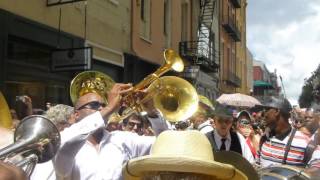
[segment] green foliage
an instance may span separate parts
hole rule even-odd
[[[316,89],[319,85],[318,79],[320,78],[320,63],[317,68],[308,79],[305,79],[304,86],[303,86],[301,95],[299,97],[299,104],[301,108],[309,108],[313,103],[317,101],[316,97],[315,96],[315,91]]]

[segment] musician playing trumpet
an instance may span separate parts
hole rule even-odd
[[[62,141],[62,145],[55,158],[54,163],[58,179],[71,179],[75,180],[90,179],[122,179],[121,171],[123,163],[132,158],[148,154],[151,146],[156,137],[148,136],[140,136],[134,133],[121,131],[116,131],[110,132],[106,131],[104,127],[108,120],[111,114],[118,111],[121,104],[121,97],[131,90],[132,84],[126,84],[116,83],[109,92],[107,96],[107,105],[102,96],[97,93],[92,92],[83,95],[76,101],[74,109],[75,117],[77,122],[70,127],[61,132]],[[146,108],[147,112],[147,116],[152,125],[154,131],[157,135],[163,130],[168,128],[164,120],[158,112],[151,107],[151,109]]]

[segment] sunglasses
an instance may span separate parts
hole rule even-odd
[[[98,101],[94,101],[87,103],[79,107],[77,110],[86,109],[99,110],[100,107],[106,107],[106,104],[104,103],[102,103]]]
[[[139,127],[139,129],[142,128],[143,123],[142,125],[142,123],[128,122],[129,127],[133,128],[136,124],[138,129]]]
[[[242,125],[250,125],[251,124],[249,120],[245,119],[242,119],[238,122]]]

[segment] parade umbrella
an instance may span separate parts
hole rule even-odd
[[[256,105],[261,105],[261,103],[255,98],[251,96],[243,94],[237,93],[233,94],[222,94],[217,100],[220,104],[224,104],[232,106],[243,107],[253,107]]]

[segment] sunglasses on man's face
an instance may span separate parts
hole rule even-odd
[[[134,128],[132,127],[137,126],[137,128],[140,128],[138,129],[142,128],[142,123],[130,122],[128,122],[128,125],[130,128]]]
[[[87,103],[79,107],[77,110],[86,109],[99,110],[100,107],[104,107],[107,105],[104,103],[102,103],[98,101],[94,101]]]

